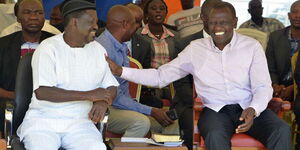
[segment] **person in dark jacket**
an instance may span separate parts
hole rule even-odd
[[[42,3],[38,0],[24,0],[21,2],[19,2],[19,8],[17,16],[17,21],[22,25],[22,30],[0,38],[0,99],[0,129],[3,134],[4,130],[4,113],[6,102],[14,99],[15,80],[16,76],[17,69],[19,61],[22,55],[24,55],[29,52],[33,52],[40,42],[45,39],[53,35],[53,34],[46,32],[41,30],[44,24],[45,19],[44,18],[44,11]]]

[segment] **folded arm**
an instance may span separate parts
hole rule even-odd
[[[116,94],[116,87],[101,88],[97,88],[93,90],[89,91],[75,91],[67,90],[55,87],[40,86],[39,88],[34,91],[38,100],[44,100],[54,102],[64,102],[71,101],[86,100],[94,102],[99,101],[104,101],[108,104],[111,104]]]

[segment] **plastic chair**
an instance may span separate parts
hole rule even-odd
[[[239,133],[238,134],[234,134],[231,140],[232,148],[232,150],[266,150],[266,149],[263,144],[260,143],[260,142],[253,138],[245,134]],[[194,130],[193,139],[194,149],[201,150],[205,150],[205,146],[203,137],[200,136],[200,132],[199,132],[197,124],[200,116],[200,114],[204,106],[200,98],[196,97],[195,90],[194,93],[194,97],[193,116],[193,124]],[[279,110],[278,115],[282,115],[282,111],[287,111],[291,109],[291,107],[290,103],[279,98],[274,98],[270,101],[269,106],[278,106],[275,111]],[[271,104],[275,102],[275,105]]]
[[[248,28],[240,28],[235,31],[237,32],[244,35],[248,36],[257,40],[262,46],[265,52],[267,46],[268,38],[268,34],[264,32],[254,29]]]
[[[132,98],[137,100],[139,103],[139,100],[140,98],[142,85],[131,82],[129,82],[129,92]],[[130,68],[134,68],[141,69],[143,68],[140,62],[137,60],[129,56],[128,55]]]

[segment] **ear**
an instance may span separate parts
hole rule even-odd
[[[289,20],[291,20],[291,13],[289,11],[288,16]]]
[[[121,25],[122,23],[122,29],[123,29],[127,30],[128,22],[129,21],[123,20],[122,21]]]
[[[69,22],[72,26],[77,27],[78,27],[78,20],[75,18],[71,18],[70,22]]]
[[[234,20],[233,24],[234,28],[237,28],[238,17],[235,17]]]
[[[251,14],[251,10],[249,9],[248,8],[248,13]]]

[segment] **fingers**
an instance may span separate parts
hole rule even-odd
[[[244,121],[246,122],[242,124],[237,127],[236,132],[236,133],[240,133],[247,132],[250,128],[252,124],[251,120],[250,122],[248,121]]]
[[[105,103],[99,102],[95,102],[97,103],[94,103],[92,108],[90,112],[89,113],[89,118],[95,123],[96,123],[100,122],[103,118],[107,109],[107,104]]]
[[[163,117],[164,125],[167,126],[173,123],[173,120],[170,119],[164,111]]]
[[[173,123],[173,122],[174,121],[169,118],[164,110],[155,108],[152,108],[151,116],[155,118],[161,125],[165,127],[166,126],[167,126]]]

